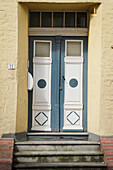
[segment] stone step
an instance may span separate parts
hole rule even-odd
[[[99,142],[83,141],[28,141],[24,142],[19,142],[15,143],[15,151],[29,151],[27,150],[32,151],[99,151],[100,149],[100,144]]]
[[[85,141],[79,141],[59,140],[55,141],[51,140],[50,141],[46,140],[48,141],[36,141],[16,142],[15,145],[14,160],[14,164],[13,169],[18,169],[16,170],[23,169],[43,169],[47,170],[52,169],[60,169],[64,170],[67,169],[71,170],[72,169],[83,170],[87,169],[88,170],[98,169],[98,170],[102,169],[106,169],[106,167],[104,163],[103,154],[103,153],[99,151],[100,149],[100,144],[99,142]]]
[[[73,169],[82,170],[107,170],[107,166],[103,163],[86,162],[82,162],[78,163],[80,162],[72,163],[73,162],[69,163],[64,163],[66,162],[58,163],[34,163],[28,162],[30,163],[26,163],[13,165],[13,169],[19,170],[21,169],[25,170],[23,169],[27,170],[25,169],[34,170],[32,169],[43,170],[41,169],[48,170],[56,169],[61,170],[75,170]]]
[[[28,140],[30,141],[34,140],[35,141],[50,140],[48,141],[53,140],[61,140],[59,141],[64,140],[88,140],[88,135],[90,135],[86,132],[79,132],[81,133],[74,132],[72,133],[68,132],[70,133],[65,132],[61,132],[55,133],[51,132],[49,133],[27,133]]]
[[[96,162],[102,162],[104,161],[103,154],[102,152],[92,151],[94,152],[88,151],[90,152],[84,152],[68,151],[61,151],[57,152],[51,151],[43,151],[39,152],[35,151],[21,151],[19,152],[15,152],[14,154],[14,158],[15,156],[14,162],[27,162],[44,163],[49,163],[66,162],[93,162],[91,161]]]

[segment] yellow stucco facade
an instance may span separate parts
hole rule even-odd
[[[16,2],[12,1],[0,1],[0,61],[1,59],[0,64],[0,90],[0,122],[1,126],[0,129],[0,133],[1,135],[4,131],[6,133],[11,132],[11,133],[15,132],[16,128],[16,123],[17,103],[17,68],[18,52],[17,41],[18,37],[17,22],[17,11],[18,5]],[[16,69],[14,70],[9,71],[8,68],[8,63],[14,63]]]
[[[95,17],[89,15],[89,22],[88,45],[88,109],[87,116],[88,132],[90,132],[100,136],[111,136],[113,133],[113,49],[111,48],[113,45],[113,17],[112,0],[17,0],[4,0],[6,1],[0,0],[0,61],[0,103],[0,136],[4,133],[27,132],[28,124],[28,98],[27,83],[28,61],[28,26],[29,10],[32,9],[42,10],[47,10],[49,6],[50,10],[89,10],[90,12],[91,7],[96,6],[97,14]],[[8,70],[8,64],[15,64],[15,70]]]

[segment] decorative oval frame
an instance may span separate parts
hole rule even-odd
[[[39,79],[41,80],[38,80],[37,84],[39,88],[45,88],[47,84],[45,80],[43,79]]]
[[[69,85],[73,88],[77,87],[78,85],[78,80],[74,78],[73,78],[69,81]]]

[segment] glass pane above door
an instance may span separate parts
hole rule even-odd
[[[44,27],[51,27],[52,25],[52,13],[50,12],[43,12],[41,13],[42,15],[41,22],[41,26]]]
[[[30,12],[30,26],[33,27],[40,27],[40,12]]]
[[[67,56],[75,56],[80,57],[81,55],[81,42],[71,41],[67,41]]]
[[[54,12],[53,15],[53,27],[63,27],[63,12]]]
[[[88,17],[87,12],[77,12],[73,11],[69,12],[60,12],[62,11],[58,12],[59,11],[55,12],[53,12],[47,11],[49,12],[45,12],[37,11],[39,12],[32,11],[31,10],[30,15],[29,27],[41,27],[41,28],[45,27],[46,28],[51,27],[55,28],[53,27],[68,28],[87,28],[87,23]]]
[[[78,12],[77,15],[77,27],[86,28],[87,26],[87,13],[85,12]]]
[[[75,12],[66,12],[65,15],[65,27],[75,27]]]
[[[40,42],[35,42],[35,57],[50,57],[50,42],[44,42],[38,41]]]

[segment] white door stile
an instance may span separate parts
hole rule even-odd
[[[63,129],[66,130],[83,130],[82,121],[83,100],[82,97],[83,99],[83,41],[81,40],[66,40],[65,43],[65,57],[64,61],[65,65],[65,85],[64,102],[64,125]],[[79,56],[67,56],[67,42],[80,42],[81,44],[81,55]],[[75,83],[75,86],[73,88],[73,84],[71,87],[70,83],[74,83]]]
[[[33,96],[32,113],[32,126],[31,130],[42,131],[51,131],[51,73],[52,55],[52,41],[34,40],[34,49],[33,66],[34,86],[33,87]],[[35,46],[37,42],[45,43],[48,42],[50,43],[50,56],[45,57],[36,56],[35,54],[35,50],[36,46]],[[42,85],[39,84],[42,83]],[[43,84],[44,83],[46,84]]]

